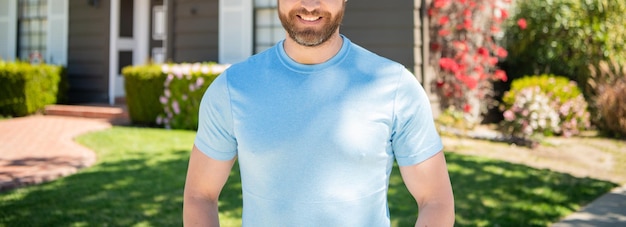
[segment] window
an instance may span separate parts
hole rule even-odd
[[[17,43],[18,41],[17,55],[19,59],[27,61],[35,61],[43,59],[46,54],[47,25],[48,21],[47,20],[48,4],[47,0],[18,0],[18,32]]]
[[[254,53],[259,53],[275,45],[279,41],[285,38],[285,32],[278,17],[277,6],[277,1],[273,0],[254,0]]]

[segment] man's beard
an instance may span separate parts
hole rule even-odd
[[[343,18],[344,12],[343,8],[333,19],[329,12],[319,12],[317,10],[310,12],[302,8],[300,9],[290,11],[287,16],[279,12],[279,17],[283,26],[291,38],[301,45],[311,47],[320,45],[330,39],[330,38],[339,27]],[[322,28],[318,30],[311,28],[297,28],[297,14],[302,15],[307,15],[320,16],[324,20],[330,19],[327,23],[323,24]]]

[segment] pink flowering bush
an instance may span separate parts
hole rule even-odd
[[[551,135],[560,132],[559,122],[560,123],[559,113],[553,107],[554,100],[551,100],[549,96],[543,93],[539,87],[529,87],[523,89],[516,93],[513,105],[504,112],[503,128],[508,134],[525,138],[532,138],[538,135]]]
[[[590,115],[587,109],[588,105],[576,83],[564,77],[549,75],[542,75],[519,78],[513,81],[511,85],[511,90],[506,93],[503,98],[504,120],[502,124],[504,131],[513,135],[525,137],[531,137],[537,135],[562,135],[567,137],[579,134],[581,131],[590,127]],[[556,121],[554,115],[558,118]]]
[[[198,122],[198,114],[201,98],[208,87],[213,80],[229,66],[209,63],[196,63],[194,64],[168,64],[162,65],[162,72],[167,75],[163,85],[164,88],[163,93],[158,99],[163,106],[164,114],[160,114],[156,119],[157,125],[161,125],[168,129],[189,129],[196,130]]]
[[[467,115],[467,119],[476,123],[480,121],[481,114],[487,111],[490,103],[485,101],[493,96],[492,81],[507,81],[507,76],[505,71],[498,69],[497,64],[500,60],[506,58],[509,53],[503,47],[499,46],[494,37],[502,37],[502,32],[501,28],[503,23],[509,16],[508,10],[511,0],[434,0],[428,12],[431,18],[431,41],[430,45],[431,57],[431,64],[436,66],[437,78],[432,86],[439,96],[441,103],[441,109],[447,109],[452,105],[458,110],[462,110]],[[521,19],[518,23],[522,29],[528,25]]]

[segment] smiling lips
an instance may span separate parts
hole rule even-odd
[[[298,17],[305,21],[312,22],[314,22],[319,20],[323,17],[314,16],[298,15]]]

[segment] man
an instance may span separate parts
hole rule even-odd
[[[230,67],[213,82],[203,98],[199,114],[200,121],[198,132],[190,158],[184,194],[184,225],[189,226],[218,226],[218,198],[234,163],[238,157],[242,180],[243,206],[243,226],[390,226],[387,202],[388,181],[394,160],[398,162],[403,180],[420,208],[416,226],[452,226],[454,222],[453,195],[440,140],[434,125],[429,102],[423,89],[411,73],[399,64],[378,56],[352,43],[338,32],[346,4],[345,0],[278,0],[279,17],[288,34],[287,38],[268,50]]]

